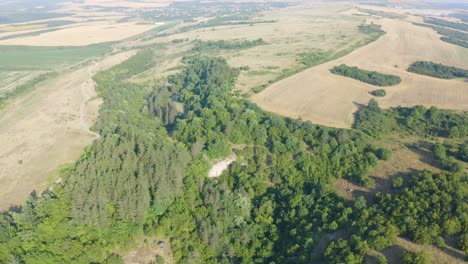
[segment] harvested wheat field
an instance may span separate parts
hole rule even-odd
[[[0,113],[0,162],[0,209],[6,209],[12,204],[21,204],[28,195],[34,190],[41,192],[48,184],[46,179],[63,164],[72,162],[78,158],[83,151],[84,147],[90,144],[97,136],[94,132],[89,131],[89,127],[96,119],[99,107],[99,100],[92,100],[96,95],[91,77],[96,72],[110,67],[130,57],[135,52],[132,51],[111,56],[101,61],[87,65],[79,69],[64,74],[39,86],[32,92],[14,102]]]
[[[397,75],[402,78],[402,82],[398,85],[385,88],[387,96],[378,100],[382,107],[425,105],[456,110],[468,110],[468,84],[462,80],[444,80],[413,74],[406,71],[409,65],[418,60],[427,60],[461,68],[468,69],[468,49],[446,43],[440,40],[440,36],[432,29],[414,25],[407,21],[383,18],[375,20],[375,24],[381,24],[383,30],[387,33],[376,41],[356,50],[344,57],[309,69],[291,77],[274,84],[251,99],[265,110],[292,117],[300,117],[322,125],[344,128],[350,127],[353,122],[353,113],[357,110],[359,105],[365,105],[372,97],[368,92],[379,88],[347,77],[332,74],[328,71],[335,66],[344,64],[378,72]]]
[[[35,36],[17,38],[0,41],[0,45],[14,45],[37,46],[81,46],[105,42],[116,41],[124,39],[133,36],[151,29],[155,27],[154,25],[139,25],[136,23],[115,23],[107,21],[100,21],[96,22],[84,23],[77,26],[73,26],[59,30],[42,34]]]

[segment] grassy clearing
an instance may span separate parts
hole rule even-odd
[[[55,72],[51,72],[47,73],[41,74],[34,78],[30,79],[26,81],[22,84],[16,87],[15,88],[0,94],[0,109],[1,109],[12,99],[20,95],[24,94],[32,89],[37,85],[49,79],[57,76],[58,74]]]
[[[13,90],[17,87],[34,78],[45,72],[43,71],[0,71],[0,96],[1,98],[2,94]]]
[[[40,47],[18,46],[0,46],[0,69],[18,69],[22,70],[35,69],[52,69],[61,66],[71,65],[83,61],[87,60],[93,57],[100,56],[110,51],[110,45],[105,43],[105,44],[92,45],[80,47]]]
[[[345,56],[361,46],[364,46],[376,40],[381,36],[386,33],[382,30],[381,31],[381,26],[373,24],[362,24],[357,27],[359,32],[367,35],[367,37],[346,48],[335,51],[330,50],[328,51],[318,50],[314,50],[307,52],[300,53],[297,60],[301,63],[294,68],[284,69],[283,70],[280,75],[264,84],[252,88],[253,93],[259,93],[265,89],[270,85],[277,82],[294,75],[308,68],[325,63],[326,62],[335,60],[341,57]]]

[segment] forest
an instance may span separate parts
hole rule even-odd
[[[331,73],[348,77],[373,85],[378,86],[391,86],[399,84],[401,82],[401,78],[398,76],[386,74],[379,73],[374,71],[369,71],[360,69],[357,67],[352,67],[342,64],[343,65],[336,66],[330,70]]]
[[[407,71],[419,74],[443,79],[466,78],[468,78],[468,70],[466,70],[441,64],[428,61],[418,61],[410,65]]]
[[[38,198],[31,197],[22,207],[0,215],[0,262],[15,263],[116,263],[122,259],[115,251],[116,245],[126,245],[142,234],[169,238],[175,263],[309,263],[320,260],[330,263],[362,263],[369,250],[379,250],[394,245],[397,237],[402,236],[418,243],[443,246],[444,237],[451,236],[456,240],[459,248],[468,252],[468,205],[461,197],[467,193],[467,175],[459,171],[444,170],[438,174],[426,171],[415,172],[411,180],[395,182],[392,193],[377,193],[371,204],[361,196],[354,202],[346,201],[336,193],[332,185],[333,179],[344,178],[361,185],[373,186],[369,173],[378,162],[389,158],[392,152],[369,142],[376,136],[373,126],[381,133],[388,131],[387,126],[394,128],[402,127],[415,133],[435,133],[442,137],[461,137],[467,133],[466,118],[455,113],[431,108],[403,108],[395,110],[382,110],[374,100],[359,114],[356,129],[346,130],[317,126],[307,121],[282,117],[263,111],[250,102],[235,95],[233,88],[240,70],[229,66],[224,59],[204,56],[185,57],[182,71],[152,85],[140,85],[125,80],[151,67],[155,63],[152,49],[146,49],[125,62],[95,76],[99,94],[104,100],[95,129],[101,136],[76,163],[62,171],[63,182]],[[238,158],[218,179],[207,178],[207,173],[213,161],[227,157],[234,152]],[[421,257],[410,251],[405,257],[405,263]],[[468,155],[467,145],[460,145],[460,156]],[[330,242],[321,250],[319,242],[329,236]],[[443,158],[443,148],[436,151]]]

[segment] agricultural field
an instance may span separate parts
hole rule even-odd
[[[0,45],[48,46],[80,46],[121,40],[149,30],[154,28],[154,25],[141,25],[134,23],[123,23],[91,22],[89,23],[83,23],[59,30],[44,33],[37,36],[27,36],[19,38],[12,38],[0,41]]]
[[[94,84],[91,78],[95,72],[108,68],[126,59],[135,52],[130,51],[111,56],[95,63],[89,63],[75,70],[69,70],[56,77],[40,83],[31,91],[13,102],[0,112],[0,143],[3,147],[0,151],[0,194],[2,198],[0,204],[0,208],[7,208],[12,205],[22,202],[28,194],[34,190],[40,193],[50,184],[49,179],[57,172],[61,165],[72,162],[78,158],[84,147],[90,144],[97,136],[88,129],[96,119],[100,103],[95,97]]]
[[[354,51],[345,57],[311,68],[289,78],[274,84],[259,94],[252,97],[253,101],[266,110],[297,118],[298,117],[320,124],[336,127],[350,127],[354,120],[353,113],[358,109],[359,105],[365,105],[373,97],[368,93],[377,87],[330,73],[331,68],[343,64],[395,75],[402,79],[401,83],[386,89],[387,95],[377,100],[384,107],[424,105],[456,110],[468,110],[468,92],[464,79],[448,80],[440,80],[407,72],[407,68],[413,63],[419,60],[428,60],[464,69],[468,69],[468,49],[443,42],[439,38],[438,34],[431,29],[421,27],[400,19],[378,18],[372,18],[373,23],[381,25],[386,34],[376,41]]]

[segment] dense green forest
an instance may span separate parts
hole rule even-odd
[[[203,57],[188,57],[183,60],[186,66],[181,72],[153,85],[140,85],[125,81],[131,77],[153,66],[155,60],[152,49],[140,52],[125,62],[95,76],[99,95],[105,98],[95,128],[102,135],[75,164],[62,172],[63,182],[37,199],[32,198],[19,209],[0,215],[0,263],[116,263],[121,256],[113,254],[116,244],[125,245],[141,234],[162,236],[169,238],[175,263],[309,263],[319,260],[335,263],[361,263],[370,249],[380,250],[394,244],[398,234],[419,243],[439,244],[445,235],[453,236],[462,250],[468,250],[468,210],[464,197],[467,191],[467,176],[459,171],[445,171],[439,174],[415,171],[413,179],[399,182],[392,193],[377,194],[371,206],[360,196],[351,204],[338,195],[331,184],[335,178],[344,178],[361,185],[373,185],[369,173],[379,160],[389,158],[390,151],[368,143],[373,134],[366,122],[379,121],[374,126],[386,126],[392,117],[396,126],[404,126],[419,133],[437,133],[443,136],[466,136],[466,119],[462,116],[436,109],[406,108],[396,111],[410,121],[399,120],[400,114],[381,110],[375,101],[363,109],[356,130],[333,129],[264,112],[255,105],[234,95],[233,88],[240,69],[231,68],[223,58]],[[238,158],[221,177],[214,179],[206,177],[212,161],[227,157],[234,152]],[[331,241],[325,249],[320,249],[319,242],[324,239]],[[460,156],[466,155],[466,145],[460,145]]]
[[[208,41],[194,40],[194,46],[192,50],[196,52],[209,51],[223,50],[240,49],[244,49],[266,44],[266,42],[261,38],[258,39],[249,41],[250,40],[236,40],[228,41],[224,40],[212,41]]]
[[[373,71],[368,71],[360,69],[357,67],[352,67],[342,64],[343,65],[336,66],[330,70],[331,73],[348,77],[367,83],[372,85],[381,86],[392,86],[400,83],[401,79],[399,76],[384,74]]]
[[[468,70],[458,68],[432,62],[428,61],[418,61],[410,65],[408,69],[409,72],[430,76],[443,79],[466,78],[468,78]]]

